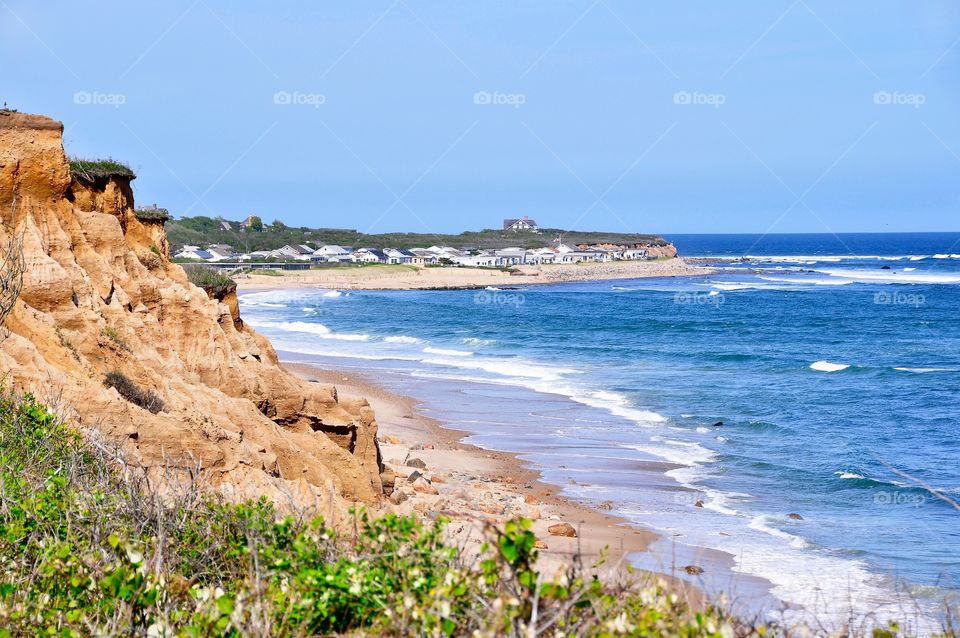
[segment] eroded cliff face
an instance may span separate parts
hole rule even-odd
[[[120,443],[129,461],[142,465],[159,482],[200,469],[208,483],[234,497],[266,496],[312,508],[331,518],[343,515],[347,502],[377,503],[382,491],[374,414],[366,403],[340,400],[334,387],[303,382],[278,366],[277,356],[268,341],[240,321],[234,292],[229,290],[219,301],[189,283],[183,269],[169,262],[169,250],[161,224],[137,220],[129,178],[73,179],[62,146],[62,124],[46,117],[0,112],[0,242],[9,242],[13,225],[23,236],[26,270],[22,294],[6,325],[10,333],[0,346],[0,370],[7,385],[72,408],[78,425]],[[167,408],[156,415],[137,407],[103,384],[106,373],[119,370],[137,384],[160,395]]]

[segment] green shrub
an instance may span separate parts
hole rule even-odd
[[[102,330],[101,334],[109,339],[119,348],[127,352],[131,352],[132,350],[127,342],[119,334],[114,328],[108,326]]]
[[[490,528],[475,560],[443,542],[443,519],[428,527],[410,517],[388,515],[374,521],[358,511],[355,533],[340,538],[318,518],[283,514],[265,500],[232,505],[197,491],[193,484],[158,495],[133,471],[116,464],[117,452],[101,444],[89,445],[32,398],[1,394],[0,399],[0,468],[3,490],[0,502],[0,636],[288,636],[540,636],[748,637],[787,635],[780,627],[741,622],[716,607],[693,608],[662,580],[640,578],[621,583],[608,583],[586,576],[575,559],[559,577],[549,578],[536,570],[535,540],[528,521],[510,521],[500,531]]]
[[[104,383],[106,387],[114,388],[123,398],[132,403],[155,414],[165,410],[165,404],[161,397],[152,391],[141,388],[120,371],[112,371],[106,375]]]
[[[188,276],[189,281],[199,287],[206,289],[214,289],[235,286],[236,282],[228,275],[219,269],[201,265],[183,265],[184,269]]]
[[[100,179],[107,179],[115,177],[130,179],[135,179],[136,175],[128,165],[112,159],[95,159],[69,158],[69,165],[71,172],[74,176],[91,182]]]
[[[138,220],[145,221],[156,221],[165,222],[171,220],[172,216],[167,209],[163,208],[152,207],[150,208],[143,208],[137,209],[134,213]]]

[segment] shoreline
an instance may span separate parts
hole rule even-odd
[[[672,566],[656,561],[653,553],[672,539],[613,514],[609,514],[561,494],[562,487],[547,482],[516,453],[484,449],[463,441],[471,432],[451,428],[419,411],[423,401],[387,390],[362,371],[322,368],[310,363],[282,362],[283,367],[312,382],[335,384],[340,395],[367,399],[375,412],[384,465],[396,472],[395,489],[406,493],[398,505],[393,497],[385,504],[394,511],[434,519],[440,514],[452,520],[448,527],[452,542],[467,552],[480,544],[485,524],[499,525],[519,515],[531,519],[537,540],[543,542],[539,566],[548,574],[560,574],[579,555],[587,571],[608,578],[623,577],[629,567],[664,579],[676,586],[690,602],[701,605],[717,594],[687,566],[704,568],[712,578],[725,571],[731,587],[721,592],[732,600],[749,593],[751,603],[743,603],[748,611],[756,611],[759,603],[764,610],[771,611],[771,603],[786,604],[772,597],[768,581],[733,571],[733,556],[707,547],[694,548],[697,559],[689,563],[675,556]],[[427,467],[417,470],[430,480],[437,493],[424,493],[411,488],[405,476],[416,468],[404,466],[405,459],[421,459]],[[578,534],[572,538],[549,534],[548,527],[562,523],[571,524]],[[603,565],[594,565],[603,556]]]
[[[239,292],[246,292],[285,288],[308,288],[358,290],[455,290],[552,284],[568,282],[647,278],[652,277],[679,277],[711,275],[715,270],[690,265],[680,257],[661,260],[572,264],[530,265],[516,266],[512,272],[495,269],[460,267],[426,267],[407,265],[346,265],[339,267],[284,271],[274,275],[255,274],[236,277]]]
[[[646,551],[661,536],[651,531],[636,528],[624,519],[577,504],[559,495],[559,488],[541,481],[539,472],[529,468],[513,453],[488,450],[464,442],[467,432],[446,427],[441,422],[417,412],[421,402],[411,397],[396,394],[380,386],[363,374],[350,371],[324,369],[312,364],[283,362],[285,368],[308,381],[334,384],[340,396],[366,399],[374,410],[384,464],[396,473],[395,491],[405,492],[408,496],[399,504],[388,498],[398,512],[433,513],[439,501],[446,501],[441,513],[476,524],[477,533],[485,522],[502,523],[512,517],[507,514],[534,516],[533,532],[548,546],[540,552],[549,559],[568,558],[578,551],[584,558],[597,559],[604,546],[609,546],[608,564],[615,565],[630,554]],[[423,460],[427,467],[418,470],[432,481],[439,494],[422,493],[408,488],[407,474],[418,468],[403,465],[406,458]],[[576,538],[553,536],[547,530],[548,525],[564,521],[579,529]],[[481,499],[483,492],[494,494],[492,501]]]

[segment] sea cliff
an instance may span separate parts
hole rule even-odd
[[[307,383],[283,370],[270,343],[241,321],[233,289],[214,296],[191,284],[181,267],[171,262],[162,220],[136,215],[131,181],[136,176],[122,171],[92,174],[71,169],[62,144],[63,124],[47,117],[3,111],[0,116],[0,246],[22,243],[24,269],[22,291],[7,321],[0,350],[0,367],[7,387],[31,393],[69,413],[81,430],[120,446],[128,461],[142,467],[156,483],[200,479],[232,498],[262,496],[315,509],[335,521],[346,513],[348,503],[378,504],[383,492],[375,415],[365,400],[340,400],[335,386]],[[152,392],[162,400],[163,409],[155,413],[128,400],[104,382],[109,373],[118,373],[144,392]]]

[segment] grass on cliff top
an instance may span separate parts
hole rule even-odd
[[[443,542],[443,519],[431,525],[391,514],[373,521],[360,512],[353,532],[342,537],[304,512],[285,515],[265,500],[232,505],[209,495],[194,479],[197,467],[168,467],[162,497],[109,446],[95,439],[85,440],[32,397],[0,392],[0,468],[3,490],[0,519],[0,637],[28,635],[85,636],[89,635],[269,637],[333,635],[526,637],[543,636],[730,638],[788,635],[782,628],[740,620],[713,606],[695,610],[663,581],[640,578],[611,584],[586,575],[576,559],[558,576],[537,572],[535,542],[528,520],[510,521],[499,531],[489,527],[477,559],[465,559],[460,549]],[[901,635],[893,629],[848,634],[880,638]]]
[[[77,177],[90,181],[115,177],[120,177],[130,179],[135,179],[136,175],[129,166],[125,164],[112,159],[95,159],[69,158],[69,166],[72,174]]]
[[[142,221],[158,221],[165,222],[171,220],[172,216],[167,209],[161,208],[143,208],[135,210],[135,216]]]
[[[199,264],[182,264],[182,265],[191,283],[206,290],[222,288],[230,286],[235,286],[236,282],[228,275],[219,269]]]

